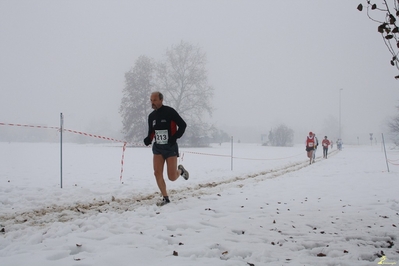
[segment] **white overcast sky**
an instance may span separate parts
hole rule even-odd
[[[161,61],[166,49],[183,41],[199,46],[207,54],[209,83],[215,89],[213,121],[222,129],[229,129],[233,126],[244,126],[254,134],[266,133],[270,128],[283,123],[294,129],[299,139],[304,138],[309,130],[336,138],[338,130],[327,132],[325,123],[332,120],[339,123],[339,95],[341,90],[342,137],[351,143],[358,137],[365,141],[371,132],[377,135],[383,133],[385,120],[395,114],[399,97],[399,82],[392,78],[399,73],[389,63],[390,55],[377,32],[377,25],[368,19],[365,12],[357,12],[358,1],[337,0],[333,1],[308,0],[304,1],[220,1],[216,0],[186,1],[118,1],[76,1],[38,0],[34,1],[0,0],[0,122],[57,125],[61,111],[65,116],[65,127],[81,130],[108,128],[121,129],[121,119],[118,111],[124,85],[124,74],[132,67],[139,56],[145,55]],[[89,132],[101,134],[105,132]]]

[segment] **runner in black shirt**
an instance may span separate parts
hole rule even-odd
[[[161,206],[170,202],[167,192],[166,185],[163,175],[165,160],[167,165],[167,171],[169,180],[173,181],[177,180],[180,175],[186,180],[190,177],[188,171],[181,165],[177,166],[177,157],[179,156],[178,147],[176,140],[181,137],[184,133],[187,125],[177,112],[176,110],[171,107],[163,105],[163,95],[159,92],[153,92],[150,99],[154,111],[148,116],[148,126],[149,128],[147,136],[144,140],[144,144],[147,146],[151,144],[154,138],[156,142],[152,145],[154,174],[155,175],[157,184],[162,194],[163,198],[162,202],[157,204]]]

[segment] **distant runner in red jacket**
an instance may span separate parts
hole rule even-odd
[[[323,158],[326,158],[327,160],[328,151],[328,147],[331,143],[330,142],[327,138],[327,136],[325,136],[322,142],[323,150]]]

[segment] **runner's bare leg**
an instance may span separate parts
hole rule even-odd
[[[165,160],[162,155],[154,154],[153,159],[153,163],[154,173],[156,180],[158,186],[163,197],[164,196],[168,196],[167,192],[166,185],[163,175],[164,166]]]
[[[173,156],[166,159],[167,167],[167,172],[169,180],[174,181],[178,179],[181,173],[181,171],[179,170],[177,170],[177,156]]]

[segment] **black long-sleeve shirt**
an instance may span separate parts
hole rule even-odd
[[[157,144],[167,144],[170,138],[178,139],[183,135],[187,126],[186,122],[183,120],[176,110],[171,107],[162,105],[159,109],[152,111],[148,118],[148,136],[152,140],[155,136],[155,140]]]

